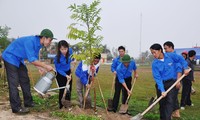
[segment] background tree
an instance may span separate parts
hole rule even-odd
[[[97,8],[97,7],[100,3],[100,1],[98,0],[97,1],[93,1],[89,6],[85,4],[79,5],[74,4],[69,6],[70,11],[72,12],[71,19],[75,20],[76,22],[77,23],[73,23],[68,27],[69,31],[69,34],[67,35],[69,39],[78,40],[76,39],[82,40],[76,46],[79,51],[73,55],[74,58],[78,60],[85,60],[87,64],[91,64],[96,54],[94,53],[101,53],[102,51],[102,45],[100,44],[103,39],[103,37],[95,34],[97,31],[101,31],[101,26],[99,26],[99,23],[101,19],[99,15],[101,10],[101,8]]]
[[[108,45],[101,45],[103,46],[103,50],[102,53],[106,53],[107,55],[107,60],[110,61],[111,61],[113,57],[112,56],[111,52],[107,46]]]
[[[118,55],[119,57],[118,49],[113,47],[112,50],[113,57],[116,58]]]
[[[148,51],[143,52],[140,54],[138,59],[136,60],[138,64],[145,65],[150,65],[154,58],[152,54],[147,50]]]
[[[0,51],[3,51],[10,43],[10,41],[8,39],[9,30],[12,29],[6,26],[2,27],[1,25],[0,27]]]

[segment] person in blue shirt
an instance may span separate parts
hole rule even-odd
[[[54,58],[54,62],[57,73],[57,74],[56,78],[59,86],[60,87],[66,86],[67,81],[70,80],[67,93],[65,97],[66,100],[70,101],[71,99],[72,82],[72,78],[71,74],[72,74],[71,70],[71,66],[72,60],[71,55],[74,53],[72,52],[74,51],[70,50],[69,45],[65,40],[62,40],[58,42],[57,53],[56,57]],[[64,90],[65,89],[60,89],[59,92],[59,108],[61,109],[63,106],[61,100],[63,96]]]
[[[115,58],[112,62],[111,68],[111,72],[115,75],[116,75],[116,71],[117,67],[121,62],[120,60],[125,54],[125,47],[123,46],[119,46],[118,48],[119,56]]]
[[[161,45],[156,43],[157,44],[153,44],[150,48],[150,50],[155,59],[153,60],[152,65],[152,71],[153,77],[156,83],[157,96],[159,97],[162,95],[164,98],[159,101],[159,105],[160,105],[159,109],[160,113],[160,119],[163,120],[171,120],[172,113],[174,109],[174,105],[176,98],[176,88],[173,88],[167,95],[165,91],[172,85],[174,84],[176,80],[175,80],[174,76],[178,75],[177,74],[175,67],[176,62],[177,63],[181,63],[180,64],[184,70],[184,74],[187,75],[189,71],[188,66],[186,62],[182,56],[178,55],[175,53],[163,53],[163,50]]]
[[[179,90],[181,86],[181,85],[180,81],[176,86],[176,93],[175,91],[176,97],[176,101],[174,106],[174,110],[172,116],[172,117],[176,118],[180,118],[180,113],[179,109],[180,109],[178,97]],[[174,50],[174,44],[170,41],[168,41],[163,44],[163,45],[165,52],[169,52],[176,53]],[[181,77],[182,73],[182,68],[180,64],[178,62],[177,64],[176,62],[175,67],[177,74],[175,74],[174,78],[175,80]]]
[[[113,60],[111,66],[111,71],[114,75],[115,77],[115,86],[113,87],[115,87],[115,91],[118,91],[118,87],[119,89],[118,85],[120,86],[120,84],[116,84],[116,83],[120,83],[118,82],[116,82],[117,81],[118,81],[116,78],[117,78],[116,75],[117,71],[116,70],[118,65],[121,64],[120,58],[121,59],[125,54],[125,47],[123,46],[119,46],[118,48],[119,56],[118,56],[114,59]],[[108,111],[113,111],[113,108],[108,108]],[[127,99],[125,98],[124,97],[123,92],[122,94],[122,99]],[[121,89],[120,90],[121,92]]]
[[[6,70],[9,89],[9,96],[11,107],[13,113],[28,113],[29,111],[30,110],[26,107],[32,107],[35,105],[34,104],[30,90],[30,80],[28,76],[28,71],[26,66],[25,65],[24,60],[27,60],[39,69],[40,72],[43,72],[44,70],[48,71],[52,71],[54,68],[51,66],[39,61],[38,58],[39,52],[42,47],[46,47],[50,45],[52,40],[54,39],[52,31],[48,29],[43,29],[40,34],[40,35],[33,36],[29,36],[21,37],[16,39],[3,51],[2,56],[5,66]],[[24,99],[24,107],[22,107],[18,89],[18,85],[20,85],[21,86]]]
[[[134,72],[134,78],[137,78],[138,76],[136,68],[137,69],[135,62],[132,60],[131,59],[129,55],[127,54],[126,54],[120,59],[121,63],[117,66],[116,73],[117,77],[116,75],[115,87],[115,91],[113,99],[113,110],[111,111],[116,112],[118,107],[120,95],[121,89],[123,89],[122,92],[124,98],[122,100],[122,104],[125,104],[127,98],[129,94],[131,94],[130,88],[131,89],[132,76],[132,72]]]
[[[78,97],[79,103],[79,105],[82,109],[84,100],[83,98],[84,94],[83,96],[83,88],[85,92],[86,90],[86,86],[88,89],[92,86],[90,84],[92,76],[92,73],[94,73],[93,76],[95,77],[97,74],[99,70],[100,62],[101,58],[101,54],[97,54],[99,55],[95,56],[93,63],[94,66],[93,67],[91,72],[90,69],[91,65],[87,65],[87,64],[83,62],[85,61],[81,61],[77,67],[75,72],[76,76],[76,85]],[[86,103],[89,104],[86,106],[91,106],[91,102],[91,98],[89,94],[88,93],[87,99],[90,103]]]

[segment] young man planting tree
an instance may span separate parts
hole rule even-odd
[[[179,109],[180,109],[178,97],[178,93],[181,86],[181,83],[178,83],[176,86],[175,93],[175,97],[176,101],[174,105],[174,111],[172,115],[172,117],[180,118],[180,114]],[[164,43],[163,46],[166,53],[168,52],[171,53],[175,53],[174,48],[174,44],[170,41],[168,41]],[[178,63],[176,63],[175,66],[175,68],[177,72],[177,74],[175,74],[174,79],[177,79],[181,77],[182,73],[182,69],[180,64]]]
[[[4,62],[6,70],[9,89],[9,96],[11,107],[13,113],[28,113],[29,109],[25,107],[32,107],[35,105],[34,104],[30,90],[30,80],[28,76],[28,72],[24,62],[24,60],[27,60],[38,68],[40,72],[43,72],[44,70],[49,71],[55,69],[51,66],[39,61],[38,59],[39,51],[43,46],[45,47],[49,46],[52,40],[54,39],[52,31],[49,30],[49,29],[45,29],[41,31],[40,35],[33,36],[29,36],[18,38],[11,43],[4,51],[2,55]],[[18,89],[18,85],[20,85],[21,86],[24,99],[24,107],[22,107]]]
[[[83,62],[85,61],[81,61],[77,67],[75,72],[76,76],[76,87],[78,96],[79,104],[79,105],[81,108],[85,106],[82,105],[84,105],[83,90],[86,91],[86,87],[88,89],[90,89],[91,85],[90,83],[92,78],[92,76],[95,76],[97,75],[99,68],[100,64],[101,54],[96,55],[93,61],[93,65],[94,65],[91,70],[93,71],[90,71],[90,69],[91,65],[87,65],[87,64]],[[91,98],[89,94],[88,93],[87,100],[89,102],[87,106],[90,107],[91,107]],[[91,74],[93,73],[93,75]]]
[[[123,89],[123,93],[122,104],[125,104],[126,100],[129,94],[130,96],[131,92],[131,88],[132,76],[132,72],[134,72],[134,78],[137,78],[138,76],[136,68],[137,69],[135,62],[132,60],[131,59],[129,55],[127,54],[126,54],[120,59],[121,63],[117,66],[116,73],[117,73],[116,77],[115,86],[115,91],[113,101],[113,112],[116,112],[117,110],[120,96],[120,92],[122,88]]]

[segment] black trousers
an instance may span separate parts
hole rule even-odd
[[[174,109],[175,102],[176,98],[176,88],[174,87],[175,88],[171,89],[166,96],[167,97],[165,97],[159,101],[159,105],[160,117],[161,120],[171,120],[171,116]],[[175,80],[170,79],[170,80],[165,81],[167,82],[163,82],[165,90],[166,90],[175,83]],[[157,85],[156,84],[157,96],[160,97],[161,95],[161,91],[159,90]]]
[[[178,97],[179,89],[178,90],[175,86],[175,94],[176,94],[175,98],[176,96],[175,100],[174,111],[180,109]]]
[[[118,77],[116,77],[115,82],[115,91],[113,99],[113,110],[116,111],[117,111],[118,106],[119,102],[120,94],[122,89],[122,104],[125,104],[126,100],[128,96],[127,92],[121,83],[119,82]],[[125,82],[128,88],[131,89],[131,85],[132,77],[127,77],[129,78],[125,78]]]
[[[174,111],[180,109],[178,97],[179,89],[175,88],[175,98]]]
[[[30,87],[30,80],[28,76],[28,71],[25,65],[21,63],[19,67],[19,68],[5,61],[4,62],[6,70],[7,77],[9,90],[9,96],[12,112],[18,112],[21,107],[21,100],[19,94],[18,85],[20,85],[22,90],[24,101],[24,105],[29,105],[33,103],[32,94],[31,96]]]
[[[183,78],[182,83],[182,89],[181,102],[180,106],[183,107],[186,105],[190,105],[189,106],[192,104],[191,99],[191,91],[192,81],[188,79]]]
[[[67,77],[60,75],[62,74],[57,73],[57,74],[56,78],[59,86],[60,87],[66,86],[67,81]],[[70,86],[69,92],[68,90],[67,93],[65,97],[65,99],[70,101],[71,100],[71,96],[72,84],[72,78],[69,84]],[[63,106],[61,100],[63,96],[64,92],[65,89],[60,89],[59,92],[59,108],[61,109]],[[65,74],[70,75],[71,74],[71,70],[65,72],[67,73]]]

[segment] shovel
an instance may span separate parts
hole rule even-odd
[[[88,89],[86,88],[87,89],[84,96],[84,103],[83,103],[83,107],[85,109],[86,108],[86,104],[87,104],[87,107],[91,107],[91,101],[88,100],[87,97],[88,97],[89,92],[92,85],[94,81],[94,72],[91,70],[92,72],[89,72],[88,79],[87,83],[89,83],[90,86],[90,88],[88,88]],[[90,76],[92,73],[91,82],[90,82]],[[91,68],[90,68],[91,69]],[[90,83],[89,82],[90,82]]]
[[[131,95],[131,94],[129,94],[124,105],[123,103],[120,107],[119,113],[124,114],[127,112],[128,108],[128,102]],[[136,79],[135,77],[131,88],[131,93],[132,93],[133,88],[136,81]]]
[[[87,103],[88,104],[91,102],[87,100],[87,97],[89,93],[90,89],[89,87],[86,91],[84,98],[84,101],[83,108],[85,108]],[[90,85],[92,85],[92,82],[94,81],[91,81]]]
[[[70,107],[71,106],[71,102],[70,101],[65,99],[67,93],[70,94],[70,92],[69,88],[71,86],[69,84],[71,80],[72,79],[68,79],[67,83],[66,84],[65,90],[64,91],[63,96],[61,100],[62,105],[65,107]],[[69,86],[68,89],[67,86]]]
[[[112,99],[114,87],[116,76],[115,74],[113,78],[113,79],[111,92],[110,99],[108,99],[108,110],[112,110],[113,108],[113,99]]]
[[[160,96],[160,97],[156,99],[156,101],[149,106],[144,112],[140,113],[135,116],[130,119],[132,120],[141,120],[146,113],[151,109],[154,107],[152,106],[155,106],[163,97],[164,96]],[[170,88],[165,92],[166,94],[172,89],[176,86],[176,84],[182,80],[185,76],[185,74],[183,74]]]

